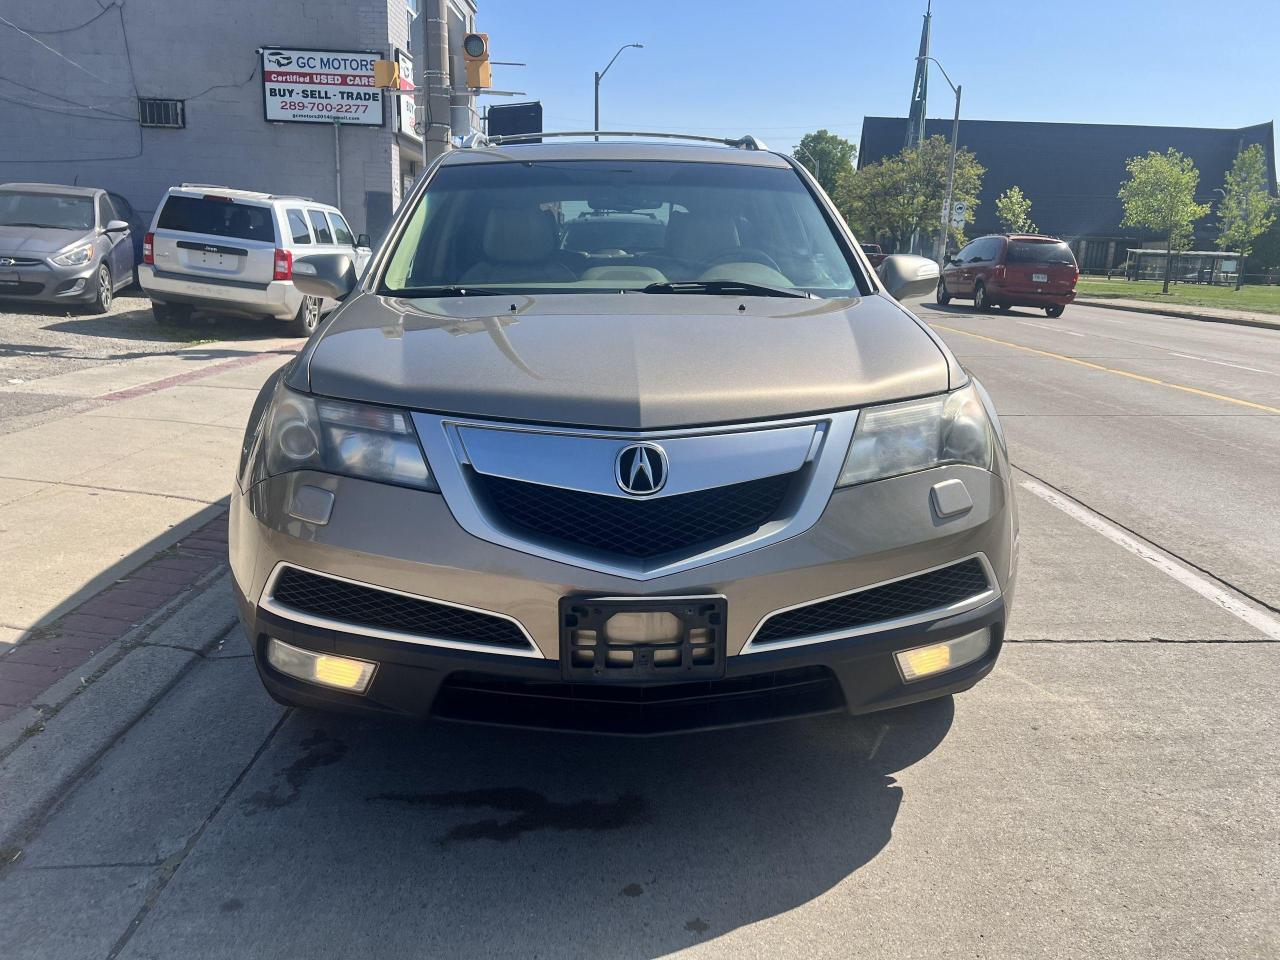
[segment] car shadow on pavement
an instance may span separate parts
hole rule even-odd
[[[696,944],[799,907],[825,894],[875,857],[889,841],[903,795],[893,776],[939,746],[953,722],[954,704],[949,698],[869,717],[832,716],[765,726],[639,741],[434,723],[425,729],[295,711],[245,783],[187,875],[197,883],[168,891],[168,908],[183,916],[186,936],[243,946],[259,956],[364,956],[375,941],[378,956],[652,957]]]
[[[104,315],[80,316],[51,313],[51,318],[59,318],[56,322],[46,325],[46,329],[74,335],[119,340],[184,343],[215,340],[255,339],[287,335],[284,324],[263,319],[252,319],[197,313],[186,323],[161,323],[156,321],[148,306]]]

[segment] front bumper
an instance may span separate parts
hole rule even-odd
[[[50,303],[55,302],[87,303],[93,300],[97,294],[96,276],[100,263],[96,258],[88,263],[69,267],[58,266],[43,260],[36,264],[20,263],[13,266],[0,266],[0,299],[19,299],[27,301]]]
[[[291,320],[297,313],[304,297],[289,280],[259,283],[173,273],[156,269],[154,265],[143,264],[138,267],[139,284],[147,295],[154,300],[166,303],[185,304],[210,311],[256,317],[268,316],[279,320]]]
[[[644,582],[588,570],[477,539],[459,526],[440,495],[308,472],[273,477],[232,498],[231,556],[241,614],[265,687],[282,700],[323,708],[561,728],[582,726],[622,733],[664,733],[836,710],[861,713],[959,692],[986,676],[999,654],[1012,590],[1016,523],[1005,476],[970,467],[951,466],[835,491],[820,521],[798,536],[728,559]],[[724,677],[713,682],[614,684],[566,683],[560,667],[560,600],[564,596],[627,597],[683,597],[724,596],[728,609]],[[265,588],[281,563],[377,587],[495,613],[517,621],[534,645],[522,655],[452,648],[291,617],[263,606]],[[874,624],[816,641],[762,648],[750,641],[771,613],[976,556],[984,557],[993,580],[990,598],[959,612]],[[379,665],[368,693],[358,696],[293,680],[267,665],[265,651],[269,636],[308,650],[372,660]],[[909,683],[902,681],[893,651],[945,640],[989,628],[991,646],[982,658],[961,668]],[[967,514],[941,520],[929,507],[932,485],[947,479],[963,480],[975,504]],[[289,516],[288,506],[303,485],[324,487],[335,495],[329,522],[317,525]]]

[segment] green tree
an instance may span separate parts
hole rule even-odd
[[[1031,200],[1026,197],[1018,186],[1014,184],[995,200],[997,218],[1008,233],[1020,233],[1033,234],[1037,232],[1037,226],[1030,220]]]
[[[1164,155],[1152,150],[1144,157],[1133,157],[1126,164],[1130,177],[1121,186],[1119,196],[1124,206],[1124,218],[1121,225],[1148,229],[1164,237],[1166,242],[1166,261],[1163,292],[1168,294],[1174,249],[1185,249],[1192,236],[1192,224],[1209,213],[1210,205],[1197,203],[1194,198],[1200,174],[1191,159],[1170,147]]]
[[[1262,146],[1254,144],[1239,152],[1226,176],[1224,187],[1224,198],[1219,206],[1220,226],[1219,247],[1225,250],[1238,250],[1241,254],[1236,286],[1238,290],[1243,282],[1245,263],[1253,251],[1254,244],[1276,221],[1275,208],[1277,202],[1269,192],[1265,155]]]
[[[805,134],[793,153],[794,158],[809,170],[828,194],[832,194],[840,177],[851,172],[857,148],[853,143],[823,128],[815,132]]]
[[[934,136],[927,139],[917,148],[905,149],[898,154],[847,173],[837,184],[833,199],[855,233],[861,238],[883,240],[888,248],[901,252],[916,232],[925,237],[935,237],[939,231],[942,207],[945,199],[950,145],[946,137]],[[953,198],[967,205],[966,222],[972,222],[985,170],[970,150],[962,149],[957,152]],[[962,227],[948,228],[949,235],[958,245],[965,241]]]

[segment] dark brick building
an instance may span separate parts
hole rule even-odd
[[[1153,235],[1119,226],[1124,214],[1117,193],[1127,175],[1125,165],[1129,158],[1172,147],[1191,157],[1201,174],[1197,200],[1208,203],[1219,199],[1213,188],[1223,186],[1225,176],[1240,149],[1259,143],[1266,153],[1270,182],[1275,190],[1276,173],[1273,122],[1233,129],[975,120],[960,120],[959,146],[970,149],[987,171],[969,236],[998,231],[994,199],[1012,185],[1018,185],[1032,202],[1032,218],[1041,231],[1070,240],[1083,268],[1097,270],[1125,261],[1125,249],[1156,240]],[[865,117],[858,156],[859,167],[900,152],[906,132],[906,118]],[[1216,216],[1212,213],[1195,225],[1194,249],[1214,248],[1217,237]],[[929,119],[925,136],[941,135],[950,140],[952,120]]]

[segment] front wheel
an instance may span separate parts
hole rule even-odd
[[[991,305],[988,299],[986,290],[984,284],[980,283],[975,286],[974,301],[974,307],[977,312],[987,312],[991,309]]]
[[[106,264],[101,264],[94,280],[96,288],[94,298],[89,304],[90,313],[103,314],[109,313],[113,300],[113,282],[110,270]]]
[[[1053,318],[1061,317],[1065,309],[1065,305],[1052,305],[1045,307],[1045,312],[1048,318]]]
[[[320,319],[321,301],[319,297],[305,296],[296,315],[289,324],[289,329],[292,334],[299,337],[309,337],[318,324]]]
[[[943,279],[939,277],[939,281],[936,290],[936,302],[940,305],[946,305],[951,301],[951,296]]]

